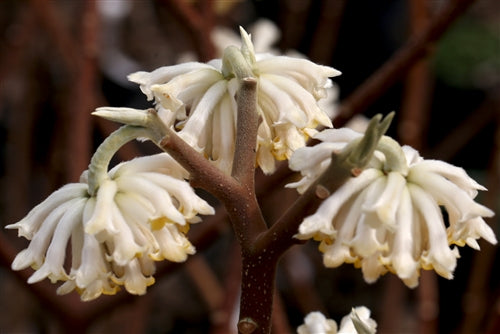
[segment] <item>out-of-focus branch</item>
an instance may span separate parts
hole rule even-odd
[[[362,112],[393,85],[398,80],[399,80],[416,61],[427,54],[430,47],[446,30],[475,0],[450,0],[442,10],[433,18],[428,26],[421,33],[413,35],[394,55],[341,103],[338,116],[334,119],[333,123],[335,127],[342,127],[354,115]]]
[[[98,54],[98,42],[99,26],[95,0],[90,0],[83,3],[83,11],[81,21],[81,45],[77,63],[78,65],[75,81],[74,92],[71,94],[73,98],[68,101],[68,110],[71,115],[67,115],[69,122],[68,132],[67,161],[67,179],[72,182],[78,180],[81,173],[87,167],[91,152],[91,112],[96,106],[97,98],[95,93],[97,70],[96,63]]]
[[[213,326],[210,334],[223,334],[233,332],[235,324],[233,322],[235,314],[239,308],[238,303],[240,294],[241,270],[241,253],[237,241],[232,243],[226,268],[224,286],[224,299],[219,309],[212,313],[211,319]]]
[[[61,56],[65,66],[65,70],[69,71],[70,74],[75,75],[74,71],[78,68],[78,60],[80,57],[76,43],[71,37],[67,30],[63,25],[63,21],[60,14],[55,6],[55,2],[47,0],[31,0],[30,4],[31,4],[35,12],[41,26],[47,33],[48,37],[52,39],[55,47]]]
[[[182,0],[161,0],[161,2],[167,6],[180,19],[192,35],[199,57],[200,61],[207,61],[213,59],[215,55],[215,48],[212,42],[211,33],[214,23],[214,18],[213,1],[209,0],[200,0],[201,11],[198,11],[186,1]]]
[[[201,254],[196,254],[188,259],[184,267],[184,268],[188,273],[190,278],[196,286],[198,291],[211,313],[215,311],[222,303],[224,296],[224,292],[223,288],[215,274],[210,267],[207,262]]]
[[[498,113],[498,105],[499,101],[494,99],[493,97],[500,92],[498,91],[490,94],[482,104],[463,121],[457,126],[439,143],[427,152],[424,154],[430,158],[439,158],[443,160],[448,161],[454,157],[465,145],[485,127],[493,121]]]
[[[498,300],[492,302],[488,308],[488,299],[490,298],[488,285],[498,247],[490,244],[484,240],[480,240],[479,243],[481,249],[481,253],[475,253],[467,287],[463,298],[464,312],[465,314],[460,329],[462,334],[470,333],[485,332],[486,329],[482,323],[486,315],[492,314],[497,318],[495,326],[494,322],[489,324],[494,326],[499,327],[498,312],[493,311],[498,304]],[[494,112],[496,124],[495,140],[494,140],[490,165],[488,171],[487,187],[489,190],[485,197],[485,205],[495,210],[499,210],[498,203],[498,199],[500,194],[500,190],[498,186],[500,183],[500,100],[497,95],[493,93],[495,104],[490,109]],[[498,218],[494,217],[487,220],[494,231],[498,231]],[[491,334],[496,332],[494,328],[489,328]]]

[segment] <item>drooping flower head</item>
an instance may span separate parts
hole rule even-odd
[[[20,270],[31,266],[35,271],[27,281],[32,284],[48,277],[52,282],[65,281],[57,290],[61,295],[76,289],[81,295],[82,300],[92,300],[103,294],[114,294],[122,285],[131,294],[144,294],[148,286],[154,283],[154,261],[167,260],[177,262],[185,261],[188,256],[196,251],[185,235],[191,224],[200,221],[198,214],[206,215],[215,213],[213,208],[196,194],[185,179],[189,175],[175,160],[165,153],[139,158],[120,164],[100,177],[92,176],[93,168],[83,173],[79,183],[68,184],[51,194],[47,199],[37,206],[22,220],[5,228],[18,229],[18,234],[31,241],[28,247],[18,254],[12,264],[13,270]],[[71,250],[70,265],[65,266],[68,243]],[[107,162],[100,167],[107,168]]]
[[[224,171],[230,172],[233,158],[236,127],[236,97],[239,85],[239,80],[246,76],[256,77],[258,81],[257,108],[261,121],[258,131],[257,150],[257,163],[265,173],[274,172],[275,160],[288,159],[293,151],[305,145],[306,139],[316,133],[315,128],[319,125],[331,127],[331,122],[327,115],[319,108],[317,102],[326,96],[326,89],[330,83],[329,78],[341,73],[330,67],[317,65],[307,60],[266,54],[255,54],[249,35],[241,28],[242,46],[238,51],[235,47],[229,47],[223,59],[217,59],[205,64],[194,62],[171,66],[162,67],[151,72],[137,72],[130,75],[128,79],[139,84],[149,100],[154,100],[159,115],[166,125],[179,130],[179,135],[191,145],[203,153]]]
[[[372,282],[388,271],[395,272],[410,288],[418,285],[419,269],[433,269],[442,276],[451,280],[459,254],[458,249],[450,245],[466,245],[478,249],[477,239],[481,237],[494,244],[497,238],[482,217],[493,217],[493,211],[473,201],[479,190],[486,190],[466,174],[463,169],[438,160],[425,160],[410,146],[402,147],[389,137],[383,136],[368,166],[359,176],[350,179],[334,193],[322,202],[316,213],[304,219],[296,237],[302,239],[313,238],[321,242],[320,249],[324,254],[324,264],[328,267],[336,267],[345,262],[361,267],[366,281]],[[322,142],[314,147],[305,147],[296,151],[290,160],[290,168],[302,172],[302,180],[287,186],[297,188],[299,192],[305,191],[322,173],[330,163],[332,153],[339,151],[363,135],[349,129],[326,129],[314,137]],[[446,211],[447,220],[443,215],[442,209]]]

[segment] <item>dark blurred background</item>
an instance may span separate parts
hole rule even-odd
[[[136,86],[126,82],[126,75],[137,70],[150,70],[188,58],[204,61],[220,56],[220,50],[212,43],[211,34],[215,28],[224,27],[237,33],[238,26],[249,27],[259,19],[268,19],[280,30],[280,37],[272,47],[281,52],[297,51],[316,62],[332,66],[344,73],[333,80],[339,87],[338,123],[357,113],[370,117],[378,113],[398,112],[389,133],[401,142],[417,147],[424,157],[441,159],[462,167],[489,190],[478,200],[498,212],[499,207],[500,89],[500,3],[495,0],[478,0],[455,18],[445,9],[462,6],[464,0],[381,0],[377,1],[343,0],[206,1],[160,0],[121,1],[47,0],[2,0],[0,4],[0,170],[0,220],[3,226],[18,221],[36,204],[66,182],[74,182],[87,166],[94,148],[118,125],[91,117],[94,107],[107,105],[144,108],[152,106]],[[1,231],[0,310],[0,333],[77,333],[226,333],[227,324],[237,311],[239,266],[238,251],[225,216],[222,212],[190,232],[199,252],[183,265],[160,264],[155,282],[145,297],[132,297],[122,293],[113,297],[105,296],[91,303],[81,303],[76,294],[59,298],[50,282],[43,282],[30,287],[24,283],[31,270],[15,273],[10,270],[11,259],[28,243],[10,231]],[[366,305],[371,309],[382,333],[500,333],[499,264],[496,247],[481,242],[481,253],[463,247],[454,280],[448,281],[428,272],[422,275],[420,287],[411,291],[390,273],[371,286],[362,280],[360,271],[347,264],[335,269],[323,269],[316,243],[293,248],[283,260],[278,273],[278,293],[272,331],[282,333],[294,330],[308,311],[320,310],[338,322],[353,306]],[[282,169],[277,175],[265,177],[258,175],[260,199],[266,215],[272,222],[297,195],[281,189],[290,175]],[[448,13],[449,22],[444,33],[433,36],[415,59],[402,66],[397,62],[402,49],[410,49],[433,23],[442,18],[443,12]],[[130,143],[119,152],[117,161],[158,151],[153,145]],[[488,222],[498,232],[496,216]],[[392,67],[394,73],[389,80],[383,75]]]

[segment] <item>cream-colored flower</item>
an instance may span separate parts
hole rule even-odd
[[[317,334],[321,333],[326,334],[337,334],[337,325],[335,321],[331,319],[327,319],[321,312],[311,312],[306,316],[304,320],[304,324],[300,325],[297,329],[297,334]]]
[[[316,213],[304,219],[296,237],[302,239],[313,238],[321,242],[320,249],[324,254],[324,262],[327,267],[336,267],[345,262],[361,267],[366,281],[372,282],[387,271],[395,272],[410,288],[418,285],[419,269],[433,269],[442,276],[451,280],[459,255],[458,249],[451,244],[462,246],[466,244],[478,249],[476,239],[481,237],[494,244],[497,238],[482,218],[494,216],[492,211],[474,201],[479,190],[486,190],[466,174],[464,170],[444,162],[435,160],[425,160],[410,146],[401,147],[393,140],[385,136],[380,141],[368,167],[358,176],[350,179],[320,205]],[[300,181],[287,186],[296,187],[301,193],[317,179],[330,163],[332,152],[338,152],[350,142],[363,135],[348,129],[328,129],[315,137],[323,142],[313,147],[305,147],[297,150],[290,160],[290,167],[302,173],[303,177]],[[441,208],[446,210],[448,218],[443,217]]]
[[[327,319],[321,312],[311,312],[304,318],[304,323],[297,328],[297,334],[372,334],[376,333],[377,323],[369,317],[371,312],[368,308],[361,306],[352,309],[351,313],[342,318],[340,327],[337,332],[337,325],[335,321],[331,319]]]
[[[184,179],[187,172],[165,153],[139,158],[119,164],[109,172],[107,179],[100,183],[95,196],[90,196],[86,172],[82,176],[80,183],[66,184],[33,209],[21,222],[6,226],[11,229],[18,229],[19,235],[31,240],[29,246],[18,254],[12,264],[13,270],[20,270],[30,266],[36,270],[27,282],[34,283],[48,277],[52,282],[66,281],[57,291],[62,294],[78,289],[83,300],[91,300],[102,294],[114,294],[120,286],[124,286],[127,291],[134,294],[144,294],[147,286],[153,284],[154,261],[167,260],[177,262],[185,261],[188,256],[196,251],[185,235],[191,223],[199,221],[198,214],[214,214],[213,208],[196,194]],[[66,249],[70,243],[72,258],[69,273],[64,266]]]
[[[305,145],[306,139],[316,133],[315,128],[319,125],[331,127],[331,122],[327,115],[320,109],[317,102],[326,96],[326,89],[330,83],[328,78],[341,74],[333,68],[317,65],[307,60],[266,54],[255,54],[249,35],[241,28],[243,63],[236,63],[230,59],[217,59],[205,64],[194,62],[160,68],[150,72],[137,72],[130,75],[128,79],[139,84],[149,100],[155,100],[159,116],[165,124],[179,130],[179,135],[192,146],[203,153],[225,172],[230,172],[232,164],[236,131],[236,115],[237,111],[236,96],[240,85],[234,69],[242,66],[250,71],[247,75],[255,76],[258,81],[257,111],[262,119],[258,130],[257,151],[257,163],[266,174],[275,170],[275,159],[281,160],[288,159],[293,151]]]
[[[350,314],[343,317],[340,324],[339,334],[372,334],[376,333],[377,324],[376,321],[370,318],[371,310],[364,306],[360,306],[352,309]]]

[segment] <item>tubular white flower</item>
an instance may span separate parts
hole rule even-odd
[[[393,139],[383,136],[368,166],[359,176],[350,179],[334,193],[325,199],[314,214],[305,218],[299,227],[297,238],[302,239],[313,238],[321,242],[319,248],[324,254],[324,264],[328,267],[336,267],[345,262],[361,267],[366,281],[372,282],[388,271],[395,273],[410,287],[418,285],[419,269],[434,270],[443,277],[451,279],[459,256],[458,248],[450,245],[462,246],[466,244],[475,249],[479,248],[476,239],[483,238],[494,245],[497,241],[495,234],[482,218],[494,215],[491,210],[473,201],[478,191],[486,189],[469,177],[464,170],[441,161],[422,159],[417,151],[408,146],[400,147]],[[300,148],[294,153],[289,162],[290,168],[301,172],[303,177],[300,181],[287,185],[303,192],[314,183],[331,162],[331,153],[338,153],[352,141],[359,139],[362,135],[347,129],[327,129],[314,137],[322,141],[317,146]],[[441,212],[442,206],[448,213],[446,221]]]
[[[19,235],[31,240],[29,246],[18,254],[12,264],[13,270],[21,270],[30,266],[36,270],[27,282],[34,283],[48,277],[52,282],[64,281],[57,291],[62,295],[76,289],[81,295],[82,300],[91,300],[103,294],[115,294],[121,285],[132,294],[144,294],[148,285],[154,284],[154,262],[165,259],[177,262],[185,261],[195,250],[185,235],[189,228],[189,224],[200,221],[198,214],[214,214],[213,208],[196,194],[183,177],[187,173],[164,152],[155,156],[145,157],[122,163],[112,169],[98,186],[96,196],[91,196],[85,173],[80,183],[67,185],[58,190],[37,206],[21,221],[5,228],[18,229]],[[69,273],[64,267],[66,247],[70,240],[72,257]],[[170,170],[171,176],[160,173]]]
[[[266,174],[275,170],[275,159],[281,160],[289,158],[294,150],[305,145],[306,140],[315,133],[315,129],[319,124],[331,128],[332,124],[326,113],[319,108],[318,101],[326,96],[326,88],[330,86],[329,78],[341,73],[330,67],[317,65],[307,60],[266,54],[255,54],[249,35],[241,28],[242,47],[237,52],[240,57],[236,60],[226,58],[236,54],[232,48],[225,59],[212,61],[207,64],[195,63],[163,67],[149,73],[141,72],[131,74],[128,79],[137,83],[150,100],[154,99],[160,117],[167,125],[179,131],[179,135],[192,146],[202,152],[222,170],[229,173],[232,165],[236,127],[236,94],[239,83],[239,75],[246,75],[248,71],[258,79],[257,110],[262,119],[258,129],[257,150],[257,163]]]

